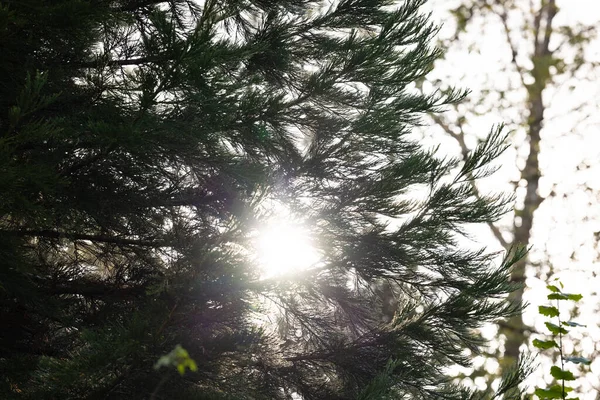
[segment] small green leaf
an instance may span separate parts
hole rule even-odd
[[[558,344],[553,340],[549,340],[547,341],[535,339],[533,341],[533,346],[542,350],[546,350],[552,348],[559,348]]]
[[[198,371],[198,368],[196,362],[192,359],[191,358],[187,364],[188,367],[191,371],[196,372]]]
[[[556,307],[550,306],[539,306],[538,308],[540,314],[546,316],[551,317],[555,317],[559,316],[559,311]]]
[[[553,377],[558,380],[562,380],[569,381],[575,380],[575,378],[572,372],[563,370],[560,367],[556,366],[552,366],[550,372]]]
[[[566,334],[569,332],[564,328],[562,327],[557,325],[550,322],[545,322],[545,324],[549,331],[554,334]]]
[[[577,364],[579,364],[590,365],[592,361],[585,357],[575,356],[568,356],[570,357],[565,357],[565,361],[571,362]]]
[[[584,297],[580,294],[574,294],[562,293],[565,294],[568,298],[568,300],[571,300],[577,302],[579,301]]]
[[[563,394],[562,387],[558,385],[554,385],[548,389],[543,389],[539,388],[535,390],[534,394],[540,398],[541,399],[560,399],[564,397]]]
[[[186,367],[193,371],[197,371],[197,365],[195,361],[190,357],[188,352],[184,348],[179,345],[177,345],[171,352],[159,358],[154,367],[155,369],[159,369],[164,366],[175,366],[177,370],[181,375],[185,374]]]
[[[563,321],[562,324],[566,326],[575,327],[586,327],[586,325],[580,324],[576,322],[572,321]]]
[[[584,297],[580,294],[574,293],[564,293],[560,291],[557,287],[552,285],[548,285],[547,288],[551,291],[553,292],[546,297],[550,300],[569,300],[577,302],[581,300]]]
[[[550,300],[568,300],[569,298],[566,294],[560,293],[553,293],[549,295],[546,297]]]
[[[548,285],[547,288],[549,290],[556,293],[560,292],[560,289],[556,286],[552,285]]]

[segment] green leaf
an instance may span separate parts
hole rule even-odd
[[[565,361],[571,362],[577,364],[591,365],[591,360],[587,359],[589,358],[578,356],[568,356],[570,357],[565,357]]]
[[[198,369],[196,362],[192,359],[190,359],[187,365],[190,370],[197,373]]]
[[[552,366],[550,372],[553,377],[558,380],[562,380],[569,381],[575,380],[575,378],[572,372],[563,370],[560,367],[556,366]]]
[[[562,327],[557,325],[550,322],[545,322],[545,324],[549,331],[554,334],[567,334],[568,332],[567,330]]]
[[[555,347],[555,348],[559,348],[558,344],[553,340],[549,340],[547,341],[535,339],[533,341],[533,346],[542,350],[546,350]]]
[[[576,322],[572,321],[563,321],[562,324],[566,326],[575,327],[586,327],[586,325],[580,324]]]
[[[550,306],[539,306],[538,308],[540,314],[546,316],[551,317],[555,317],[559,316],[559,311],[556,307]]]
[[[560,385],[555,385],[547,389],[545,389],[537,388],[534,393],[537,396],[541,399],[560,399],[564,397],[564,394]],[[566,393],[567,389],[565,386],[565,391]]]
[[[547,288],[549,290],[553,292],[557,292],[556,293],[560,292],[560,289],[556,286],[552,285],[548,285]]]
[[[188,352],[182,346],[178,345],[169,353],[159,358],[154,367],[155,369],[159,369],[164,366],[175,366],[177,370],[181,375],[185,374],[186,368],[188,368],[192,371],[197,371],[197,365],[195,361],[190,357]]]
[[[569,300],[577,302],[581,300],[584,297],[580,294],[576,294],[566,293],[558,292],[560,293],[552,293],[546,297],[550,300]]]
[[[566,386],[564,388],[564,392],[561,385],[555,385],[547,389],[537,388],[534,393],[537,396],[542,399],[562,399],[569,392],[573,391],[573,388]]]
[[[553,293],[549,295],[546,297],[550,300],[568,300],[568,296],[566,294],[560,293]]]
[[[571,300],[577,302],[579,301],[584,297],[580,294],[565,294],[568,298],[568,300]]]

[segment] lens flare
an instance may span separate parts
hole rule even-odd
[[[259,229],[259,233],[257,241],[257,250],[258,260],[262,270],[262,274],[263,278],[270,278],[276,276],[292,274],[310,268],[318,263],[320,257],[310,238],[308,230],[296,223],[284,220],[278,220],[268,223],[263,229]]]

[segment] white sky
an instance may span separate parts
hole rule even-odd
[[[542,137],[540,164],[543,175],[540,184],[540,194],[547,197],[553,189],[555,196],[546,200],[535,214],[532,242],[531,261],[542,262],[541,271],[547,270],[546,260],[550,260],[565,286],[565,291],[582,293],[584,297],[577,320],[589,326],[571,335],[584,338],[581,343],[585,355],[594,351],[594,344],[600,343],[599,301],[596,292],[600,287],[598,253],[598,242],[593,233],[600,231],[600,135],[600,70],[583,69],[576,79],[563,79],[546,91],[545,101],[548,106]],[[481,186],[484,191],[511,191],[510,181],[518,178],[517,167],[527,154],[519,151],[519,144],[525,137],[525,131],[517,125],[523,118],[522,110],[525,91],[519,88],[518,78],[510,64],[511,55],[499,19],[489,16],[474,20],[473,27],[464,38],[468,42],[452,43],[445,61],[438,63],[432,75],[449,84],[472,89],[471,99],[484,98],[485,116],[470,117],[466,130],[474,137],[486,134],[494,123],[505,122],[516,131],[512,138],[514,147],[503,156],[501,170]],[[600,20],[600,0],[558,0],[559,10],[554,25],[597,24]],[[533,325],[537,331],[545,333],[544,320],[537,317],[537,306],[546,304],[545,280],[537,278],[534,270],[528,275],[526,299],[531,305],[524,314],[526,322]],[[431,0],[426,7],[433,12],[434,20],[447,23],[441,32],[441,38],[449,37],[453,31],[447,10],[459,4],[460,0]],[[580,399],[595,400],[600,386],[600,358],[592,366],[592,372],[577,381],[582,385]],[[492,248],[500,247],[487,228],[477,229],[477,237]],[[587,60],[600,61],[600,41],[596,40],[588,49]],[[548,375],[549,365],[537,370],[529,386],[545,386],[539,381]],[[507,96],[515,105],[508,108],[498,100],[494,91],[507,90]],[[446,149],[452,152],[460,151],[453,139],[448,138]],[[519,23],[522,13],[516,12],[510,15],[514,25]],[[517,0],[513,2],[527,10],[530,0]],[[530,42],[521,40],[517,46],[529,52]],[[527,68],[527,57],[521,56],[518,60]],[[442,133],[433,135],[432,142],[438,141]],[[490,93],[482,92],[481,88],[491,88]],[[567,52],[562,55],[568,60],[572,55]],[[504,223],[508,226],[512,218],[507,217]],[[467,112],[472,105],[462,108]]]

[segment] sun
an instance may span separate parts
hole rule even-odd
[[[262,228],[258,230],[256,249],[262,275],[264,279],[276,276],[286,275],[301,271],[306,270],[317,265],[321,258],[312,241],[308,230],[299,223],[283,218],[279,218],[266,223]]]

